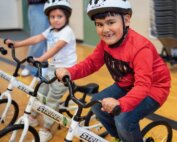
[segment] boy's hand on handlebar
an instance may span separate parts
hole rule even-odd
[[[101,107],[102,111],[104,111],[108,113],[112,113],[115,107],[120,105],[119,101],[113,98],[105,98],[101,101],[102,103],[102,109]]]
[[[58,68],[56,71],[56,75],[59,80],[63,82],[63,77],[65,76],[69,76],[69,78],[71,78],[70,74],[68,70],[64,68]]]
[[[36,58],[37,57],[33,58],[34,60],[39,62],[43,62],[40,57]]]

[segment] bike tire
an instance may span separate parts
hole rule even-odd
[[[14,124],[16,125],[12,125],[1,131],[0,132],[0,142],[1,140],[3,141],[7,141],[8,137],[9,135],[9,137],[11,136],[10,133],[12,133],[12,132],[17,130],[20,131],[18,130],[23,130],[24,128],[24,124]],[[24,141],[27,142],[31,142],[33,140],[34,140],[33,142],[40,142],[40,139],[37,131],[31,126],[29,126],[28,132],[26,136]],[[20,138],[21,135],[17,134],[17,138],[16,137],[15,142],[18,142],[19,141],[18,138]],[[29,135],[31,136],[28,136]]]
[[[1,122],[0,123],[0,131],[9,126],[14,124],[18,117],[19,112],[19,108],[17,103],[13,100],[12,101],[10,107],[7,113],[6,120],[4,120]],[[0,102],[0,118],[1,116],[1,115],[4,110],[4,109],[3,105],[7,106],[6,105],[8,101],[7,99],[1,99]]]
[[[99,119],[98,121],[95,115],[92,111],[93,110],[90,110],[87,115],[85,119],[84,126],[94,126],[92,125],[100,123],[101,124],[100,131],[99,129],[96,133],[100,136],[104,138],[105,137],[109,134],[108,133],[106,129],[104,127],[99,121]],[[93,120],[94,122],[94,124],[90,124],[92,123]],[[101,132],[98,132],[99,131]]]
[[[149,137],[145,138],[147,140],[144,142],[158,142],[158,141],[160,142],[161,136],[160,138],[159,134],[163,134],[162,135],[164,134],[165,131],[166,135],[165,139],[167,140],[162,142],[172,142],[172,135],[173,135],[171,126],[165,121],[155,121],[153,122],[152,122],[143,128],[145,129],[142,130],[142,134],[143,138],[147,135]],[[156,136],[158,135],[158,139],[156,139]],[[152,131],[153,131],[153,134],[149,132]],[[164,137],[163,135],[163,141],[164,139]],[[157,130],[160,129],[159,131]],[[147,134],[150,133],[149,135]],[[156,135],[155,133],[156,131]]]

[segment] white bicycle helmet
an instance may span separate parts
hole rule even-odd
[[[130,15],[132,14],[132,10],[130,2],[127,0],[90,0],[90,1],[87,8],[87,12],[88,16],[92,19],[92,16],[98,13],[100,13],[110,11],[115,11],[119,12],[123,14],[130,14]]]
[[[67,10],[71,15],[72,10],[71,6],[69,2],[69,0],[47,0],[47,1],[44,6],[44,12],[47,16],[48,14],[48,12],[53,9],[58,8],[64,9]]]

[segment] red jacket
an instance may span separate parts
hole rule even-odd
[[[152,43],[142,36],[137,33],[130,28],[129,31],[125,39],[121,45],[117,48],[110,48],[103,42],[105,41],[100,41],[92,54],[88,56],[85,60],[68,69],[71,75],[72,80],[78,79],[87,76],[100,69],[105,63],[105,56],[107,55],[118,63],[116,67],[117,68],[113,67],[115,71],[118,70],[117,74],[118,78],[116,80],[114,77],[114,73],[112,76],[115,81],[120,87],[129,89],[128,93],[123,97],[119,99],[120,105],[123,112],[130,111],[136,107],[145,97],[149,96],[156,100],[161,106],[165,101],[169,95],[170,85],[170,74],[168,69],[166,65],[162,59],[161,59]],[[121,72],[125,67],[127,72]],[[110,70],[112,69],[107,68]]]

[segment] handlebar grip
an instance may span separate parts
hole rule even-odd
[[[7,50],[2,47],[0,47],[0,51],[2,55],[6,55],[7,54]]]
[[[11,44],[8,44],[9,49],[10,48],[14,48],[14,47],[13,43],[9,43]],[[5,38],[7,39],[4,39],[3,43],[4,42],[5,45],[7,43],[5,42],[9,39]]]
[[[34,60],[35,59],[31,56],[30,56],[28,57],[27,58],[27,62],[32,64],[34,66],[38,68],[40,65],[40,69],[42,67],[41,62]]]
[[[27,58],[27,62],[33,64],[35,63],[35,61],[32,56],[30,56]]]
[[[41,64],[42,68],[47,68],[48,66],[48,62],[42,62]]]
[[[6,37],[3,41],[4,44],[6,44],[6,42],[8,39]]]
[[[67,75],[65,75],[62,79],[62,81],[67,88],[68,86],[67,82],[71,81],[70,80],[70,77]]]
[[[119,105],[115,106],[112,112],[113,115],[116,116],[114,115],[119,115],[121,111],[121,109]]]
[[[67,75],[65,75],[62,79],[63,82],[67,82],[68,78],[69,79],[71,78]]]

